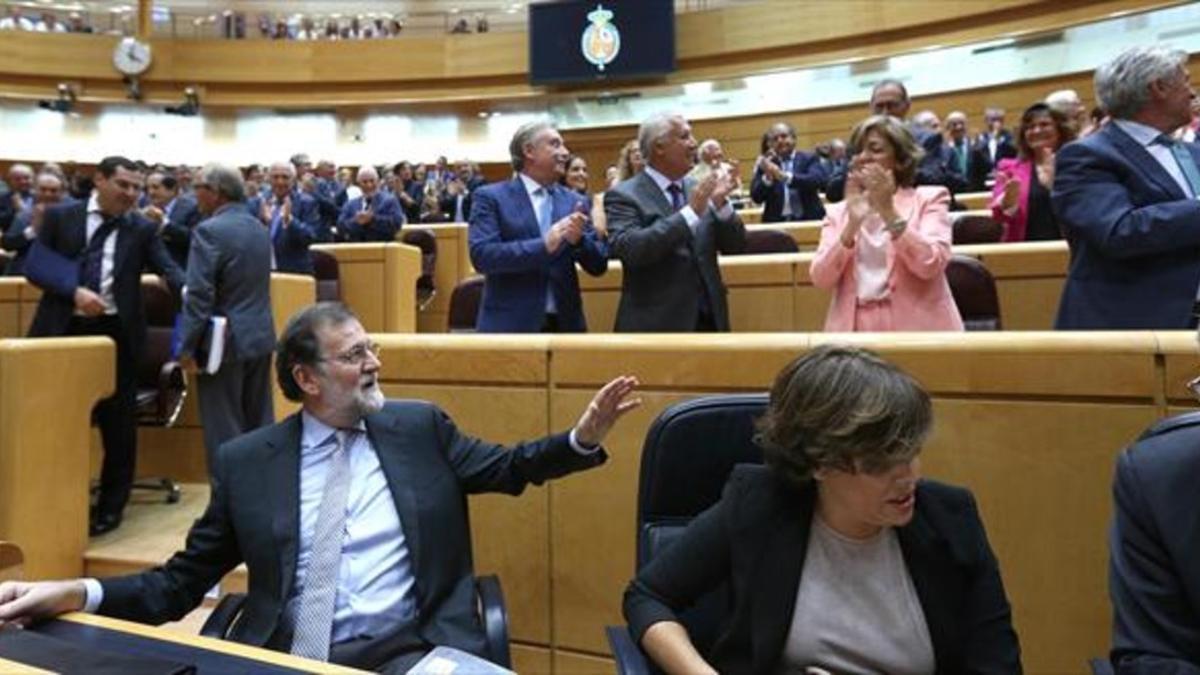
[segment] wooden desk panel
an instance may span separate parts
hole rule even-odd
[[[365,243],[361,244],[328,244],[314,245],[312,250],[322,250],[332,255],[338,260],[339,284],[342,301],[356,312],[365,329],[372,332],[417,332],[415,285],[420,273],[420,251],[414,247],[395,243]]]
[[[435,264],[434,278],[435,294],[428,305],[418,313],[418,332],[427,333],[447,333],[450,299],[457,284],[475,272],[470,263],[466,223],[444,223],[442,224],[416,224],[406,225],[405,229],[423,229],[434,233],[437,245],[437,258]]]

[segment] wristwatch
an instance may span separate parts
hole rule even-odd
[[[903,217],[898,217],[887,223],[884,227],[893,237],[897,237],[904,232],[908,225],[907,220]]]

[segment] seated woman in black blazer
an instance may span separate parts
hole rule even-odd
[[[870,352],[847,346],[822,346],[790,363],[777,377],[758,432],[767,466],[739,466],[733,471],[720,501],[695,519],[677,541],[643,569],[625,591],[624,612],[634,639],[668,673],[991,673],[1021,673],[1018,643],[998,567],[969,491],[919,478],[918,455],[931,424],[931,401],[915,380]],[[676,614],[722,582],[729,582],[731,604],[710,654],[698,654]]]

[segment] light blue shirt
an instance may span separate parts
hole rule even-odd
[[[332,644],[362,636],[374,636],[415,617],[414,576],[410,555],[393,496],[376,452],[360,420],[360,431],[349,440],[350,483],[333,621]],[[313,546],[312,540],[331,459],[336,446],[335,429],[303,411],[300,456],[300,533],[295,581],[285,611],[292,618],[303,590]]]
[[[657,185],[669,203],[673,200],[669,188],[673,182],[663,174],[647,164],[643,170]],[[685,203],[679,212],[684,218],[688,225],[694,232],[701,219],[700,214],[696,214],[690,205]],[[729,219],[733,214],[732,204],[727,200],[723,206],[718,210],[709,201],[709,208],[715,211],[717,219],[724,221]],[[683,188],[683,179],[674,182]]]
[[[1157,129],[1131,120],[1112,120],[1116,125],[1142,146],[1178,184],[1182,192],[1190,197],[1195,197],[1187,179],[1169,147],[1156,141],[1164,133]]]

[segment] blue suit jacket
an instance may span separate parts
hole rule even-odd
[[[355,217],[363,208],[363,196],[349,200],[343,207],[338,218],[338,234],[340,240],[350,242],[392,242],[404,223],[405,218],[398,200],[393,196],[378,190],[370,201],[370,208],[374,215],[373,220],[365,226],[358,224]]]
[[[486,277],[477,325],[479,332],[539,332],[545,320],[547,286],[553,288],[560,330],[564,332],[586,332],[575,265],[577,261],[590,275],[599,276],[607,270],[607,254],[589,222],[578,245],[565,244],[553,256],[547,252],[531,200],[521,179],[516,179],[484,186],[474,193],[468,228],[470,255],[473,266]],[[551,222],[556,222],[583,204],[586,214],[590,209],[584,197],[556,185],[552,195]]]
[[[292,212],[293,217],[290,225],[285,228],[281,226],[276,231],[271,233],[277,271],[301,274],[313,274],[313,265],[309,251],[310,244],[317,240],[321,228],[319,209],[315,199],[294,189],[291,194]],[[261,220],[261,207],[264,199],[268,199],[270,194],[249,199],[247,206],[251,213]],[[270,229],[270,221],[264,221],[265,225]]]
[[[783,170],[792,174],[792,178],[785,188],[790,191],[791,220],[817,220],[825,217],[825,210],[817,191],[824,189],[829,178],[817,155],[794,150],[790,162],[784,162]],[[751,198],[756,202],[764,204],[762,221],[766,223],[783,221],[782,211],[785,187],[781,181],[766,183],[761,169],[756,169],[751,182]]]
[[[180,268],[185,269],[187,265],[192,230],[202,219],[197,203],[193,198],[180,195],[176,199],[166,223],[162,226],[161,235],[165,246],[175,262]]]
[[[1056,159],[1056,176],[1052,195],[1053,207],[1071,248],[1071,260],[1056,322],[1057,329],[1183,329],[1189,327],[1192,307],[1200,281],[1200,201],[1188,198],[1174,180],[1142,146],[1113,123],[1096,134],[1061,148]],[[1189,145],[1193,157],[1200,165],[1200,150]]]

